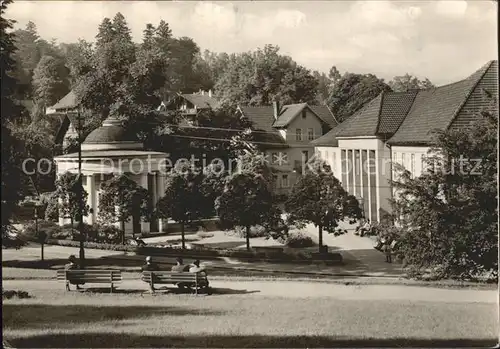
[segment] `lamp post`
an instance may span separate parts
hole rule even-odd
[[[47,234],[43,231],[38,232],[38,207],[36,204],[34,209],[35,227],[35,235],[37,239],[41,246],[41,261],[44,261],[44,243],[46,242]]]
[[[83,197],[82,192],[83,188],[82,167],[82,153],[81,155],[82,149],[81,124],[81,120],[80,109],[77,113],[78,124],[78,128],[77,132],[78,136],[78,184],[78,191],[79,217],[78,227],[80,238],[80,248],[79,253],[80,265],[80,269],[84,269],[85,261],[84,239],[83,228]]]

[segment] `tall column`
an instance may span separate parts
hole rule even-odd
[[[97,223],[97,215],[96,217],[97,211],[97,203],[96,199],[97,193],[96,194],[95,176],[92,174],[88,175],[87,176],[87,188],[88,198],[87,203],[92,213],[89,213],[87,220],[88,224],[92,225]]]
[[[157,181],[157,194],[158,200],[164,196],[165,190],[165,174],[158,172],[156,177]],[[163,218],[160,218],[158,222],[158,228],[159,232],[162,232],[166,230],[167,222],[167,220]]]

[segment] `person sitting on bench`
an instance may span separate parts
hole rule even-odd
[[[79,269],[75,255],[70,255],[68,259],[69,263],[65,265],[65,269],[66,271],[73,270],[77,270]],[[79,286],[85,284],[83,283],[77,283],[73,280],[70,277],[68,280],[70,284],[75,285],[76,285],[77,290],[79,290],[82,288]],[[68,291],[69,289],[69,285],[67,285]]]
[[[171,271],[174,272],[182,272],[187,271],[186,268],[187,267],[189,268],[189,265],[186,266],[186,265],[183,264],[183,259],[179,257],[177,258],[176,259],[176,265],[172,266]],[[189,284],[183,283],[178,283],[176,284],[179,288],[183,288]]]
[[[200,260],[195,260],[191,266],[190,265],[189,272],[192,273],[199,273],[204,276],[206,277],[207,275],[206,269],[204,267],[200,267]],[[208,279],[207,281],[207,288],[208,286]]]
[[[176,265],[172,266],[171,271],[176,272],[181,272],[185,271],[185,267],[186,267],[183,263],[183,259],[179,257],[177,258],[176,259]]]
[[[147,256],[146,259],[146,264],[142,266],[142,271],[159,271],[159,266],[155,263],[153,263],[152,258],[151,256]]]

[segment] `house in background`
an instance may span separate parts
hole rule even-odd
[[[271,106],[238,106],[238,112],[252,122],[255,136],[254,144],[266,155],[270,165],[275,172],[275,186],[277,194],[284,194],[288,192],[302,172],[303,165],[314,155],[314,146],[310,142],[323,135],[338,124],[327,106],[310,106],[306,103],[285,105],[281,106],[277,101]]]
[[[196,116],[200,111],[210,109],[215,109],[219,106],[219,102],[213,95],[211,90],[207,91],[200,90],[199,92],[190,94],[179,94],[168,102],[162,102],[157,111],[175,110],[179,111],[186,121],[192,124],[196,124]]]
[[[467,78],[455,83],[439,87],[400,93],[392,92],[384,92],[366,104],[358,111],[324,136],[312,141],[317,155],[331,164],[334,174],[342,183],[345,189],[360,200],[365,216],[373,221],[380,221],[381,213],[391,211],[389,200],[393,197],[391,182],[395,175],[392,162],[400,163],[414,176],[419,176],[423,172],[425,156],[432,145],[431,132],[436,129],[462,128],[467,127],[481,109],[490,102],[482,96],[485,89],[498,100],[498,61],[491,61]]]
[[[75,113],[69,113],[76,111],[79,107],[76,96],[74,92],[72,90],[54,105],[46,109],[46,116],[54,118],[59,118],[60,126],[56,136],[55,143],[58,144],[62,144],[63,150],[68,146],[70,139],[77,138],[78,135],[75,126],[77,121],[72,115]]]

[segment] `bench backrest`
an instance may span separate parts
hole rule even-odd
[[[160,271],[143,271],[142,274],[141,279],[146,282],[150,282],[153,274],[154,283],[159,283],[166,282],[164,283],[175,282],[203,282],[207,280],[206,274],[203,272],[194,273],[190,272],[182,272]]]
[[[120,282],[122,279],[121,270],[94,270],[90,269],[82,270],[74,270],[57,270],[57,280],[75,280],[89,282],[104,282]]]

